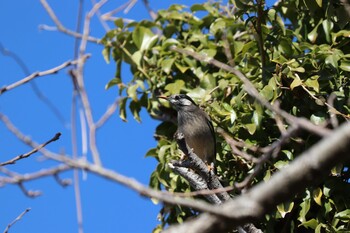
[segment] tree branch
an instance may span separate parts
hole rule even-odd
[[[57,73],[59,71],[62,69],[71,65],[74,65],[78,63],[79,59],[71,61],[67,61],[58,66],[48,70],[39,72],[32,73],[32,74],[14,83],[7,86],[1,88],[0,91],[0,95],[7,91],[8,91],[26,83],[38,77],[44,76]],[[86,55],[85,58],[89,58],[90,56],[91,55]]]
[[[349,160],[350,146],[349,142],[350,138],[350,123],[345,123],[331,134],[323,139],[308,150],[300,155],[287,167],[274,174],[269,181],[260,183],[252,188],[246,193],[220,206],[222,213],[230,214],[229,220],[224,218],[210,214],[204,214],[193,220],[182,224],[169,227],[164,233],[200,232],[203,233],[216,232],[228,230],[248,222],[257,221],[265,215],[270,212],[280,203],[290,200],[295,195],[311,185],[320,183],[333,167],[338,164]]]
[[[17,222],[21,220],[24,215],[32,209],[30,208],[28,208],[22,212],[16,219],[9,224],[7,226],[5,230],[4,229],[4,233],[8,233],[9,229]]]
[[[15,164],[16,162],[17,161],[21,159],[26,158],[33,154],[37,152],[42,148],[54,141],[58,140],[61,134],[62,133],[56,133],[55,136],[46,142],[40,145],[29,152],[24,154],[19,155],[5,162],[0,163],[0,167],[3,166],[10,164]],[[6,117],[0,113],[0,118],[2,121],[6,121]]]
[[[177,137],[177,142],[181,151],[187,156],[187,160],[186,160],[182,162],[173,163],[174,166],[182,166],[189,167],[195,170],[207,183],[209,189],[223,189],[223,187],[220,182],[216,175],[214,174],[213,170],[209,170],[207,166],[193,151],[187,144],[186,142],[183,134],[178,134]],[[215,193],[222,202],[229,200],[231,198],[228,194],[227,192],[223,192],[219,193]]]
[[[47,2],[46,0],[40,0],[40,1],[44,8],[47,12],[55,24],[58,30],[68,35],[78,38],[83,38],[83,35],[74,31],[65,28],[56,15],[53,10]],[[100,39],[89,36],[87,39],[88,41],[100,44]],[[46,29],[48,28],[44,25],[41,25],[40,28],[42,29]]]

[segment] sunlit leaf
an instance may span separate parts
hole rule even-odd
[[[165,86],[164,89],[168,91],[169,91],[170,94],[176,94],[180,93],[182,89],[185,85],[185,82],[182,80],[177,80],[173,83],[171,83]]]
[[[313,218],[314,219],[311,219],[307,221],[306,221],[299,225],[299,226],[303,226],[307,228],[316,229],[317,225],[318,225],[318,221],[317,220]]]
[[[281,215],[283,219],[285,216],[285,215],[291,212],[294,206],[294,202],[288,202],[286,203],[282,203],[278,205],[277,204],[277,209]]]
[[[313,199],[318,205],[322,206],[322,198],[323,194],[321,189],[319,188],[317,188],[313,190]]]
[[[302,81],[299,77],[299,76],[296,75],[293,81],[290,85],[291,90],[295,89],[294,88],[299,86],[302,85]]]

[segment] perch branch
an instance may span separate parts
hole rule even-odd
[[[345,123],[337,129],[330,135],[324,138],[308,150],[300,155],[287,167],[274,174],[269,181],[260,183],[252,188],[247,192],[220,206],[222,212],[230,213],[230,219],[226,219],[206,213],[201,215],[197,218],[179,225],[173,225],[163,232],[170,233],[174,232],[178,233],[189,232],[195,233],[198,232],[205,233],[223,231],[231,229],[238,225],[241,225],[248,222],[257,221],[265,215],[270,212],[280,203],[287,201],[303,190],[311,185],[320,183],[333,167],[340,163],[345,162],[349,160],[350,147],[349,141],[350,139],[350,123]],[[214,209],[219,207],[213,206]]]

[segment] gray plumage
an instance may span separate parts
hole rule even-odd
[[[213,126],[207,114],[195,104],[195,102],[188,96],[184,94],[177,94],[171,96],[167,98],[173,107],[177,110],[178,132],[183,134],[185,138],[186,142],[190,148],[192,148],[194,153],[202,159],[207,165],[211,165],[215,161],[216,153],[216,142],[214,130]]]

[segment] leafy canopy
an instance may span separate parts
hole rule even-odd
[[[105,47],[102,53],[108,63],[112,57],[116,65],[116,76],[107,84],[106,88],[117,86],[120,95],[119,112],[121,119],[126,120],[127,106],[136,120],[140,121],[140,112],[143,107],[154,118],[163,120],[156,129],[157,148],[150,149],[147,155],[155,158],[159,162],[150,178],[150,187],[177,192],[187,192],[191,190],[187,183],[167,167],[167,162],[180,157],[172,137],[177,127],[173,124],[176,114],[167,103],[160,102],[157,96],[163,94],[188,93],[209,113],[215,125],[222,128],[243,145],[240,149],[258,158],[263,154],[260,149],[273,143],[281,136],[274,114],[263,107],[245,92],[239,79],[231,73],[172,50],[172,45],[204,55],[209,58],[214,58],[239,70],[246,75],[263,97],[271,103],[279,103],[281,108],[293,115],[306,118],[318,125],[329,124],[332,115],[333,124],[344,122],[350,115],[349,83],[350,61],[350,46],[349,13],[340,2],[316,0],[302,1],[297,0],[281,1],[270,7],[264,6],[264,1],[242,0],[231,0],[228,4],[210,3],[196,4],[190,7],[179,5],[173,5],[168,9],[159,11],[157,19],[153,21],[147,20],[125,24],[122,19],[115,20],[115,28],[107,33],[102,41]],[[310,188],[289,202],[280,204],[258,227],[269,232],[277,232],[283,227],[291,231],[311,229],[317,232],[348,230],[350,211],[349,185],[342,180],[348,173],[340,167],[334,169],[332,173],[322,185]],[[218,137],[217,171],[226,186],[241,182],[253,171],[254,163],[232,153],[230,147],[222,138]],[[250,185],[266,180],[276,171],[283,168],[299,154],[312,146],[319,138],[306,132],[301,132],[272,157],[269,163],[264,164],[261,172],[255,176]],[[181,222],[197,213],[189,208],[164,206],[159,215],[161,223],[155,230],[156,233],[166,224]],[[124,82],[121,72],[123,62],[129,64],[133,77],[130,82]],[[342,173],[343,178],[335,177]],[[288,127],[282,122],[282,128]]]

